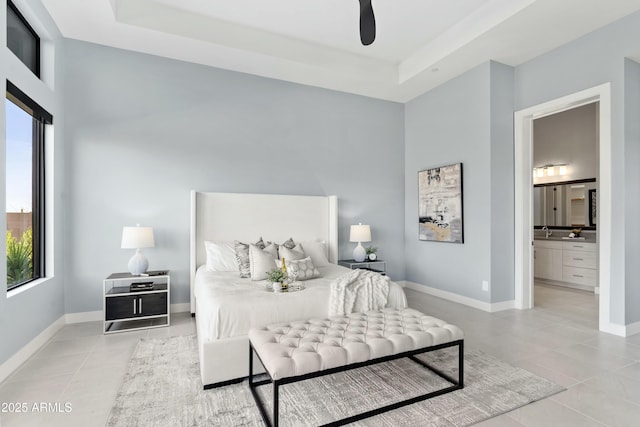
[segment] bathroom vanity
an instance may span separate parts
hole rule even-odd
[[[572,239],[552,236],[548,238],[543,237],[535,238],[534,243],[534,278],[553,284],[571,287],[594,292],[598,285],[597,262],[597,246],[594,240]]]

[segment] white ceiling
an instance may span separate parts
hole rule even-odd
[[[361,46],[359,38],[359,0],[42,0],[65,37],[268,77],[395,101],[405,102],[487,60],[493,60],[515,66],[640,9],[640,0],[372,0],[377,26],[376,40],[369,46]]]

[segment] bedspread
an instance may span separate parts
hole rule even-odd
[[[266,290],[266,281],[258,282],[240,278],[237,272],[209,272],[203,267],[198,269],[195,282],[196,318],[201,339],[209,341],[244,335],[253,327],[260,327],[275,323],[314,318],[326,318],[329,311],[329,300],[331,283],[340,277],[353,271],[347,268],[332,264],[326,267],[319,267],[322,277],[304,281],[306,289],[291,293],[274,293]],[[401,286],[393,282],[389,282],[389,288],[387,306],[400,309],[407,307],[406,297]]]

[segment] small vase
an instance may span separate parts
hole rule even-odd
[[[280,282],[274,282],[272,283],[272,287],[274,291],[274,292],[278,292],[278,291],[282,290],[282,283]]]

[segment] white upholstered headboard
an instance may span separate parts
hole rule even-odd
[[[336,196],[307,196],[204,192],[191,190],[191,247],[190,266],[191,296],[191,313],[195,313],[194,284],[195,274],[198,267],[206,262],[204,240],[219,241],[230,241],[237,240],[252,244],[261,237],[266,241],[283,242],[291,237],[296,241],[324,240],[327,244],[329,261],[337,264],[338,256],[338,202]]]

